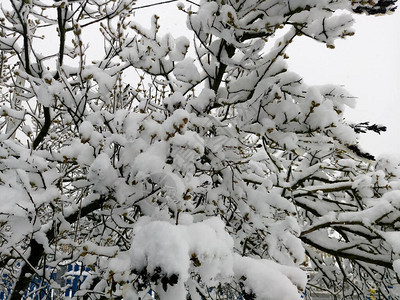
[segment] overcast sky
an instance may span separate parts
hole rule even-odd
[[[289,48],[288,52],[290,57],[289,62],[292,70],[302,75],[305,81],[310,84],[318,84],[333,83],[345,86],[350,93],[358,98],[356,109],[347,111],[347,119],[359,122],[368,121],[388,126],[388,131],[380,136],[374,133],[369,134],[361,139],[361,145],[363,149],[377,155],[383,153],[400,153],[400,11],[388,16],[356,16],[355,36],[335,42],[336,48],[332,50],[327,48],[323,45],[302,37],[297,39]]]
[[[307,84],[336,84],[345,86],[350,93],[359,99],[355,110],[347,109],[346,118],[350,121],[359,122],[368,121],[388,126],[388,131],[380,136],[374,133],[364,135],[361,141],[361,146],[364,150],[376,155],[383,153],[400,153],[400,10],[389,16],[374,16],[356,15],[356,22],[354,26],[356,30],[355,36],[336,41],[336,49],[328,49],[324,44],[316,42],[305,37],[299,37],[288,48],[290,70],[302,76]],[[185,14],[177,10],[176,5],[177,1],[153,7],[139,9],[135,11],[136,20],[146,27],[150,26],[150,16],[156,12],[160,16],[161,32],[171,32],[175,37],[190,34],[185,28]],[[137,0],[137,7],[145,6],[154,3],[164,2],[166,0]],[[43,42],[47,49],[51,45],[46,38]]]
[[[335,49],[328,49],[324,44],[318,43],[305,37],[299,37],[288,49],[290,69],[303,77],[307,84],[336,84],[345,86],[350,93],[358,98],[357,109],[346,112],[346,118],[355,122],[368,121],[388,126],[388,131],[380,136],[374,133],[363,135],[361,142],[361,146],[364,150],[376,155],[383,153],[400,153],[400,11],[388,16],[373,16],[357,15],[355,24],[356,34],[344,40],[337,40]],[[140,9],[136,11],[136,16],[148,26],[149,16],[157,12],[161,17],[160,22],[164,31],[171,31],[175,35],[184,34],[182,22],[186,22],[182,12],[176,11],[176,2],[147,9]],[[160,2],[156,0],[137,0],[137,6]]]

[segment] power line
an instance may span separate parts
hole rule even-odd
[[[160,5],[166,4],[174,2],[176,2],[179,0],[166,0],[168,1],[164,1],[156,3],[146,5],[135,7],[134,6],[133,10],[144,9],[142,8],[147,8]],[[199,6],[200,5],[194,2],[189,0],[185,0],[185,1],[197,6]]]

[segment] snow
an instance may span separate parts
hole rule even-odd
[[[154,221],[144,224],[139,221],[134,230],[134,235],[130,252],[132,268],[139,271],[145,268],[150,273],[154,273],[159,267],[166,276],[177,275],[179,281],[172,293],[158,290],[164,299],[183,299],[186,293],[183,283],[189,279],[189,270],[191,263],[191,259],[194,254],[198,258],[202,265],[199,271],[203,278],[204,282],[208,283],[219,276],[226,280],[232,275],[232,252],[233,242],[229,235],[225,232],[223,223],[219,219],[215,218],[199,223],[184,225],[174,225],[167,222],[158,221]]]
[[[130,268],[139,271],[144,269],[151,274],[159,272],[165,276],[169,277],[175,274],[178,278],[178,283],[168,288],[168,293],[156,286],[152,287],[165,299],[185,299],[185,290],[184,283],[189,279],[190,272],[196,265],[196,270],[201,276],[203,282],[211,286],[220,282],[230,282],[233,276],[238,278],[247,277],[246,285],[262,299],[275,299],[279,295],[284,299],[294,299],[299,298],[298,290],[304,290],[306,282],[306,274],[296,267],[285,267],[271,261],[254,259],[234,254],[233,249],[233,240],[225,230],[225,226],[221,219],[215,217],[196,223],[191,223],[187,217],[184,225],[176,225],[163,221],[152,221],[146,217],[138,221],[135,226],[132,244],[129,254],[131,261],[129,265],[126,253],[119,255],[110,261],[110,267],[114,273],[128,272]],[[127,288],[125,293],[132,293],[131,289]]]
[[[209,107],[215,100],[215,93],[212,89],[204,88],[197,97],[193,98],[188,101],[188,105],[192,107],[196,112],[201,113],[205,112],[208,106]]]
[[[110,159],[108,155],[104,153],[98,155],[91,165],[88,172],[87,178],[93,185],[94,190],[104,194],[107,190],[107,188],[112,188],[114,183],[118,177],[117,172],[112,166],[110,162]]]
[[[184,59],[190,44],[190,43],[187,37],[183,36],[179,37],[180,38],[175,39],[175,48],[168,54],[170,59],[173,61],[181,61]]]
[[[14,189],[14,188],[4,186],[0,186],[0,195],[2,195],[2,199],[0,202],[0,210],[2,213],[0,216],[1,219],[6,219],[8,215],[13,215],[23,217],[27,217],[28,214],[34,212],[34,207],[26,191]]]
[[[185,59],[181,61],[176,64],[173,73],[178,81],[193,84],[200,82],[201,78],[201,76],[195,64],[195,63],[194,59],[189,58],[185,58]]]
[[[144,178],[151,174],[158,173],[164,173],[164,167],[166,159],[166,153],[168,146],[168,144],[164,142],[158,142],[151,146],[144,152],[137,155],[134,159],[133,163],[132,168],[136,174],[137,178]]]
[[[400,256],[400,232],[395,232],[391,231],[393,232],[381,232],[381,234],[392,248],[393,252],[395,255]]]
[[[110,298],[143,299],[150,289],[161,299],[202,299],[205,292],[209,298],[228,298],[229,293],[255,299],[299,299],[304,289],[323,288],[339,294],[363,290],[368,280],[375,279],[366,272],[361,276],[354,270],[370,261],[378,261],[381,266],[373,269],[383,280],[377,283],[385,295],[388,282],[396,277],[390,265],[399,273],[400,238],[399,234],[400,182],[399,161],[384,156],[375,163],[363,160],[348,148],[358,143],[358,135],[344,117],[345,108],[354,106],[354,98],[341,87],[332,85],[308,86],[300,75],[288,71],[286,50],[299,34],[333,48],[335,40],[353,34],[352,2],[339,0],[205,1],[187,8],[179,4],[195,39],[161,34],[159,16],[151,16],[142,24],[128,14],[135,11],[130,0],[115,0],[96,8],[96,2],[88,2],[81,14],[72,12],[76,4],[70,4],[66,26],[79,31],[95,15],[98,20],[109,14],[115,19],[101,24],[103,50],[94,45],[105,56],[90,64],[85,63],[92,57],[66,39],[65,66],[51,66],[58,56],[53,53],[35,53],[30,69],[2,78],[13,94],[6,92],[0,114],[3,118],[0,147],[0,237],[0,255],[10,258],[6,267],[17,279],[21,261],[31,255],[30,238],[43,245],[49,264],[56,266],[67,258],[89,266],[91,271],[78,294],[92,291]],[[14,50],[20,49],[21,39],[5,39],[18,34],[12,28],[22,29],[20,20],[11,14],[4,21],[4,37],[0,37],[0,47],[15,60],[22,58],[9,52],[9,40],[16,43]],[[43,127],[42,105],[50,107],[52,121],[49,131],[35,150],[31,145]],[[34,35],[36,14],[45,24],[47,11],[37,12],[35,6],[20,5],[31,19],[28,38]],[[318,274],[307,288],[307,277],[300,265],[306,265]],[[66,245],[68,254],[58,250]],[[54,19],[50,26],[60,24]]]
[[[103,70],[94,65],[89,65],[85,67],[85,68],[82,72],[82,77],[88,79],[92,78],[97,82],[98,88],[98,93],[101,97],[101,98],[107,102],[108,97],[106,96],[112,91],[113,87],[115,84],[115,78],[108,74]]]
[[[393,266],[394,270],[397,274],[397,276],[400,276],[400,259],[397,259],[393,261]]]
[[[185,103],[186,102],[184,97],[181,92],[175,92],[174,94],[164,99],[163,103],[166,108],[171,112],[172,112],[178,108],[184,107]]]
[[[285,300],[300,299],[300,295],[299,291],[304,290],[307,281],[307,277],[306,273],[296,268],[284,267],[281,266],[272,261],[266,260],[255,260],[248,257],[243,257],[237,254],[234,256],[235,260],[235,266],[234,271],[236,276],[246,278],[244,282],[247,288],[246,292],[250,293],[252,291],[257,297],[257,299],[280,299]]]
[[[94,128],[92,124],[88,121],[85,121],[81,123],[79,130],[81,137],[84,140],[90,140],[92,134],[94,130]]]

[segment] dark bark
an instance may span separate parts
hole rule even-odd
[[[299,237],[304,243],[309,245],[325,253],[342,258],[348,259],[352,261],[358,261],[380,266],[390,269],[393,269],[392,263],[391,263],[389,258],[385,261],[386,260],[381,260],[377,258],[371,258],[366,256],[358,255],[350,253],[343,251],[331,249],[328,248],[316,243],[304,235]]]
[[[11,295],[10,300],[14,300],[21,299],[22,295],[29,285],[32,279],[33,274],[36,270],[32,270],[32,267],[38,267],[41,259],[44,257],[44,249],[43,245],[39,244],[33,237],[30,242],[29,247],[31,251],[29,256],[26,259],[28,263],[25,262],[21,270],[20,275]],[[70,215],[65,218],[71,224],[76,222],[79,218],[83,218],[98,209],[100,209],[106,200],[106,196],[101,196],[97,201],[93,202]],[[54,230],[50,229],[46,234],[48,240],[51,245],[54,241]]]
[[[51,123],[50,108],[48,107],[43,107],[45,120],[43,125],[39,133],[35,139],[32,146],[33,148],[34,149],[38,149],[37,148],[47,135],[50,128]]]
[[[20,300],[24,292],[28,286],[32,279],[32,275],[30,276],[27,274],[33,273],[34,270],[31,269],[31,266],[38,266],[41,259],[44,253],[44,249],[41,244],[37,243],[35,239],[31,239],[29,247],[31,251],[29,256],[27,259],[28,263],[25,262],[23,266],[18,280],[13,290],[11,295],[10,300]]]

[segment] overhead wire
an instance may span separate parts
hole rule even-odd
[[[144,9],[142,8],[147,8],[160,5],[166,4],[174,2],[178,2],[180,0],[166,0],[161,2],[150,4],[139,6],[134,7],[133,10]],[[185,0],[185,1],[194,5],[199,6],[199,4],[194,2],[190,0]]]

